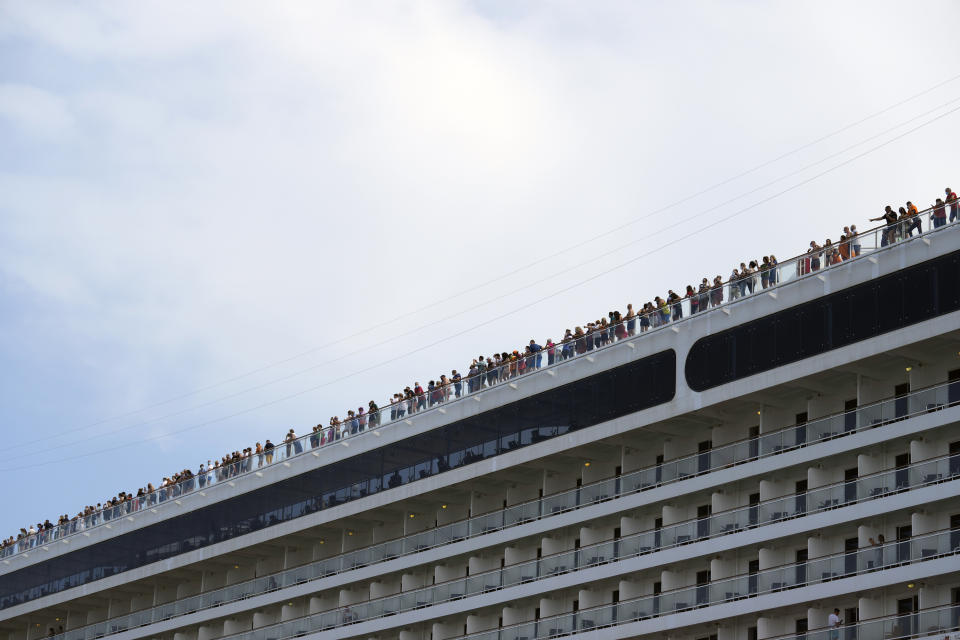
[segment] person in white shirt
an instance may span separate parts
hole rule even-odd
[[[839,615],[840,611],[839,608],[835,608],[833,612],[828,617],[828,626],[830,629],[830,636],[831,640],[839,638],[839,629],[842,624],[842,620]]]

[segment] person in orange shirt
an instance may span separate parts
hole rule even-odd
[[[847,241],[847,235],[841,235],[840,240],[838,244],[838,251],[842,262],[850,258],[850,249],[849,244]]]
[[[917,208],[911,201],[907,201],[906,205],[907,215],[907,221],[904,226],[904,234],[912,237],[913,233],[913,229],[917,231],[918,235],[922,233],[922,228],[921,219]]]

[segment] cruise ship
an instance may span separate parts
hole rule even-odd
[[[435,392],[382,408],[337,438],[325,429],[18,541],[0,553],[0,640],[221,640],[388,640],[529,640],[567,636],[588,639],[662,638],[688,640],[960,638],[960,225],[949,224],[913,236],[884,228],[861,234],[844,261],[826,251],[806,254],[705,295],[688,298],[648,317],[547,349]]]

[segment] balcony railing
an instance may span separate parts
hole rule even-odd
[[[471,640],[516,640],[520,638],[548,638],[643,620],[800,587],[824,583],[897,566],[937,559],[960,552],[960,530],[940,532],[866,549],[822,557],[803,563],[782,566],[771,569],[630,599],[619,603],[560,615],[499,629],[462,636]],[[285,636],[254,636],[245,634],[245,640],[273,637],[281,638]],[[904,632],[917,632],[921,628],[912,626]],[[950,624],[957,624],[954,617]]]
[[[957,631],[960,626],[960,605],[950,605],[901,614],[870,619],[835,629],[824,628],[805,632],[778,636],[769,640],[894,640],[930,636],[932,640],[944,640],[944,633]],[[653,617],[651,598],[642,598],[613,605],[609,605],[574,613],[569,613],[509,627],[455,637],[466,640],[534,640],[551,638],[589,631],[597,628],[638,622]],[[643,602],[652,609],[647,610],[635,608],[638,602]],[[662,609],[658,615],[672,614],[678,611]],[[256,636],[257,640],[266,640],[267,636]],[[955,640],[952,635],[948,640]]]
[[[514,361],[399,403],[386,402],[377,412],[345,422],[346,434],[341,436],[328,428],[276,445],[273,449],[206,472],[113,506],[22,538],[0,550],[0,557],[8,557],[135,513],[145,508],[154,508],[198,490],[210,489],[241,475],[326,447],[334,446],[381,429],[452,402],[476,395],[526,376],[538,374],[548,369],[565,365],[580,356],[639,339],[648,332],[658,330],[720,307],[739,302],[798,280],[864,257],[878,250],[956,228],[954,223],[916,235],[908,234],[904,223],[867,230],[846,243],[849,258],[837,263],[840,244],[800,255],[736,281],[727,281],[705,292],[667,304],[659,309],[555,345],[535,354],[525,355]]]
[[[671,461],[496,511],[380,543],[225,587],[213,590],[75,629],[58,636],[58,640],[91,640],[103,635],[145,625],[311,581],[540,519],[620,497],[758,459],[780,454],[791,449],[877,427],[915,415],[927,413],[960,401],[960,381],[919,390],[901,397],[883,400],[845,413],[832,415]],[[960,476],[960,456],[947,457],[947,477]],[[857,498],[856,486],[844,482],[844,504]],[[759,525],[760,504],[749,507],[756,520]]]
[[[846,624],[836,629],[820,628],[802,633],[787,634],[774,637],[766,640],[900,640],[910,638],[924,638],[928,637],[932,640],[960,640],[960,605],[955,604],[916,610],[917,611],[862,620],[854,624]]]
[[[266,628],[278,631],[309,618],[312,632],[343,624],[380,617],[444,602],[663,550],[860,502],[937,483],[960,479],[960,456],[947,456],[917,463],[908,467],[880,472],[861,478],[816,488],[802,494],[787,496],[634,534],[624,537],[428,587],[320,613]],[[317,574],[321,562],[183,599],[167,604],[76,629],[57,636],[57,640],[89,640],[261,594],[281,588],[314,580],[335,573]],[[910,561],[911,551],[900,542],[843,555],[844,570],[837,569],[840,555],[810,561],[802,565],[825,578],[828,570],[835,576]],[[918,558],[949,553],[960,544],[959,530],[914,539]],[[793,584],[783,574],[768,570],[753,589],[769,584],[769,591]],[[715,592],[745,594],[748,590],[728,580],[715,587]],[[259,636],[240,634],[237,640],[248,640]],[[801,570],[791,580],[807,576]],[[288,636],[268,635],[277,639]]]

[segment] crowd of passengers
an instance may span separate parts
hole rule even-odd
[[[559,343],[548,338],[542,346],[533,339],[524,348],[473,358],[465,376],[455,369],[428,382],[425,388],[418,382],[393,395],[388,406],[390,421],[398,420],[448,401],[519,377],[541,368],[545,357],[547,366],[584,354],[683,317],[683,302],[687,301],[690,314],[695,314],[778,284],[777,258],[773,254],[735,266],[725,283],[719,274],[711,280],[703,278],[699,286],[687,285],[683,296],[672,290],[647,302],[636,312],[632,304],[627,304],[625,313],[610,311],[606,316],[565,331]],[[140,509],[272,463],[277,446],[268,439],[262,443],[225,455],[218,461],[209,460],[194,473],[187,469],[164,478],[157,488],[151,483],[134,493],[124,492],[105,502],[87,506],[75,516],[61,515],[55,524],[48,519],[4,540],[0,550],[20,551],[101,523],[114,517]],[[844,228],[837,242],[826,239],[823,244],[811,241],[808,250],[796,262],[797,275],[804,275],[858,256],[861,252],[860,236],[855,224]],[[357,434],[381,425],[381,409],[372,399],[367,406],[347,411],[345,419],[332,416],[327,425],[317,424],[308,438],[310,448],[316,448]],[[882,247],[922,232],[922,214],[911,201],[896,212],[888,205],[881,216],[869,220],[886,222],[880,241]],[[944,195],[926,210],[932,230],[960,219],[960,205],[957,194],[947,187]],[[283,438],[284,458],[301,453],[307,445],[291,428]]]

